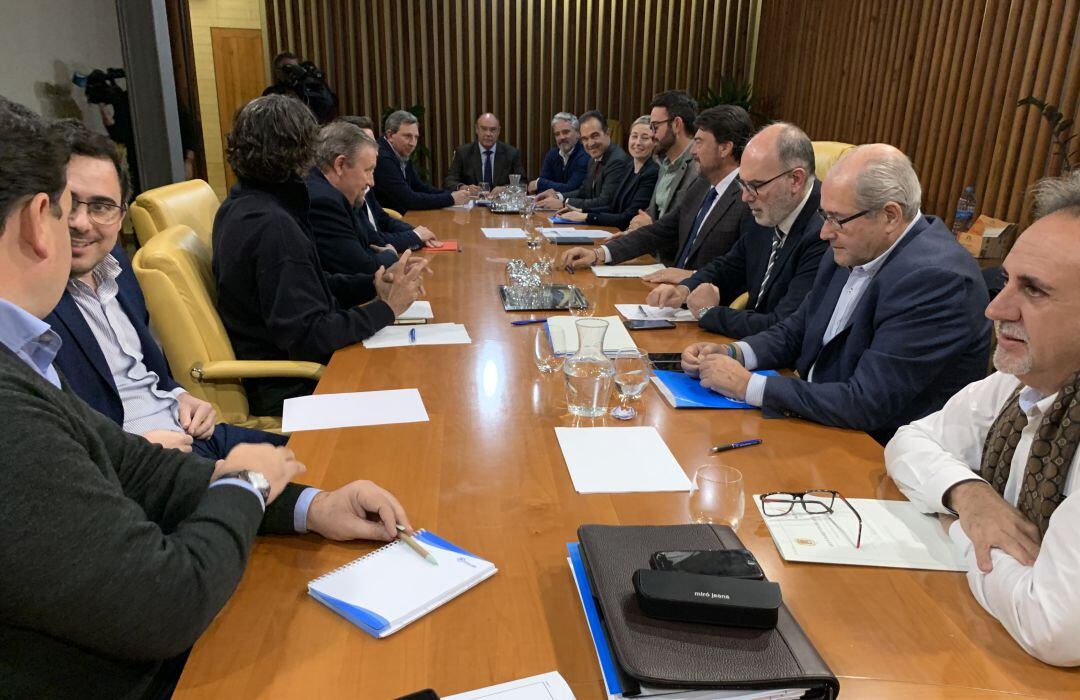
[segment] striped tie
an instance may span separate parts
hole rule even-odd
[[[783,234],[778,227],[774,227],[774,232],[770,256],[767,265],[754,307],[756,309],[761,306],[768,281],[778,252],[783,245],[786,239],[786,234]]]

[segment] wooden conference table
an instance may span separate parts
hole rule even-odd
[[[372,543],[332,543],[313,536],[260,538],[237,592],[193,649],[175,698],[392,698],[430,686],[443,696],[558,669],[581,700],[604,697],[600,672],[566,560],[566,546],[580,524],[671,524],[688,522],[687,494],[580,495],[573,487],[552,428],[571,424],[561,375],[540,375],[533,364],[533,341],[538,325],[514,327],[508,321],[530,314],[503,312],[496,290],[508,258],[529,256],[523,241],[484,239],[480,226],[521,226],[519,217],[500,217],[481,209],[413,213],[407,218],[463,245],[463,253],[430,253],[434,273],[425,286],[438,322],[465,323],[473,344],[368,350],[359,345],[336,352],[318,388],[319,393],[417,387],[431,422],[298,433],[289,444],[309,468],[302,481],[329,489],[358,478],[372,479],[399,496],[415,527],[425,527],[497,564],[499,574],[385,640],[376,640],[306,595],[306,582],[375,548]],[[1080,697],[1080,673],[1048,666],[1030,658],[972,598],[963,574],[784,563],[754,507],[749,503],[738,535],[782,588],[785,601],[840,680],[843,698],[918,698]],[[742,470],[748,495],[769,490],[835,488],[851,498],[900,498],[884,470],[881,447],[863,434],[790,419],[763,420],[758,411],[678,411],[671,409],[653,388],[647,390],[630,425],[654,425],[689,475],[702,463],[724,463]],[[598,304],[597,316],[615,314],[613,302],[642,302],[648,288],[640,280],[600,279],[582,270],[572,277]],[[634,332],[635,341],[648,352],[676,351],[707,335],[690,323],[673,330]],[[763,445],[710,457],[707,447],[750,437],[763,437]]]

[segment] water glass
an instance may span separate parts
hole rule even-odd
[[[745,504],[742,472],[730,467],[716,464],[709,464],[698,467],[694,479],[694,488],[689,497],[689,513],[691,522],[727,525],[736,531],[744,513]]]
[[[483,181],[478,184],[480,200],[484,201],[488,201],[489,199],[492,187],[490,182]]]
[[[562,333],[560,329],[554,328],[548,329],[545,323],[537,328],[534,340],[534,357],[537,368],[543,375],[557,372],[562,369],[565,358],[556,354],[553,341],[556,334]]]
[[[628,420],[634,417],[637,413],[633,407],[628,405],[630,401],[638,399],[643,393],[648,383],[648,358],[647,354],[637,349],[623,349],[618,352],[614,360],[615,370],[614,379],[621,403],[610,412],[613,417],[620,420]]]

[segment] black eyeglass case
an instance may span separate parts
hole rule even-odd
[[[779,585],[774,582],[646,569],[638,569],[633,576],[633,583],[639,605],[645,615],[659,619],[761,629],[772,629],[776,627],[782,598]]]

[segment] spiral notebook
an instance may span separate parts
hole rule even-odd
[[[421,557],[400,539],[307,583],[309,595],[377,638],[388,636],[442,605],[496,573],[497,569],[491,562],[484,560],[429,532],[420,530],[415,537],[440,563],[436,567]]]

